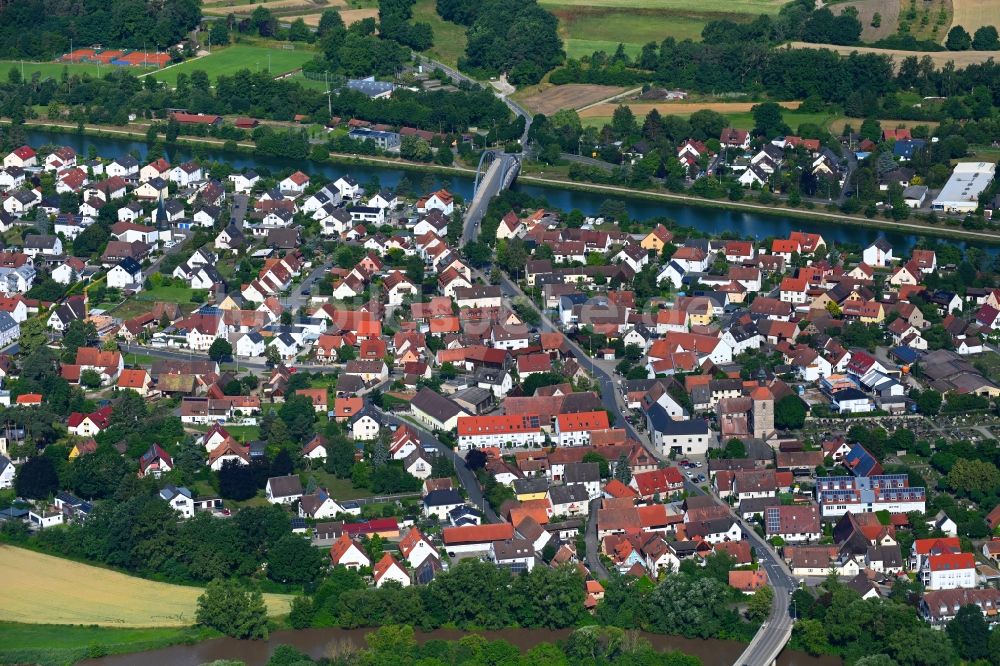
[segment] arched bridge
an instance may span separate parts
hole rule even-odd
[[[494,150],[487,150],[482,154],[476,173],[473,198],[466,211],[462,240],[463,245],[474,240],[478,232],[479,225],[491,199],[512,185],[518,175],[520,167],[520,160],[518,156]]]

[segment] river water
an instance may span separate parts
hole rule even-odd
[[[821,233],[828,243],[838,244],[849,243],[867,245],[884,235],[894,247],[897,254],[908,254],[918,236],[880,230],[871,226],[851,226],[782,215],[689,205],[678,202],[656,201],[608,194],[517,183],[515,189],[547,200],[552,208],[568,211],[578,209],[588,215],[595,215],[604,201],[611,198],[624,200],[631,219],[640,221],[665,216],[684,226],[694,228],[713,235],[729,232],[748,238],[785,237],[793,230]],[[191,159],[196,153],[211,159],[228,162],[238,169],[249,168],[265,168],[273,172],[295,168],[331,179],[348,174],[363,184],[376,176],[383,187],[393,188],[405,174],[417,190],[422,185],[427,174],[416,171],[347,162],[335,163],[318,163],[224,151],[201,145],[196,149],[186,146],[174,146],[166,152],[171,163]],[[28,142],[35,147],[45,144],[69,145],[85,156],[92,145],[100,156],[110,158],[134,151],[144,158],[149,147],[145,142],[121,138],[96,137],[70,132],[58,133],[26,128]],[[472,197],[473,179],[465,176],[433,175],[434,187],[443,187],[468,199]]]
[[[77,666],[131,666],[137,664],[154,664],[158,666],[195,666],[220,659],[233,659],[243,661],[249,666],[263,666],[275,648],[282,644],[292,645],[313,658],[329,657],[366,647],[364,636],[372,630],[365,629],[347,630],[337,629],[305,629],[274,632],[267,642],[219,638],[192,645],[179,645],[142,653],[119,655],[81,661]],[[698,657],[705,666],[732,666],[743,652],[745,645],[734,641],[688,639],[681,637],[639,632],[657,650],[677,650]],[[520,629],[475,632],[491,640],[502,639],[515,645],[523,651],[543,642],[555,643],[566,638],[572,630]],[[778,657],[778,666],[840,666],[842,661],[834,656],[813,657],[802,652],[786,650]],[[418,642],[433,640],[457,640],[468,633],[450,629],[439,629],[428,633],[416,632]]]

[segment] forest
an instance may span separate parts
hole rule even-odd
[[[459,68],[484,77],[506,72],[510,82],[516,85],[528,85],[538,83],[547,72],[562,63],[564,56],[561,40],[557,34],[558,22],[555,16],[533,1],[512,3],[501,0],[437,0],[437,11],[443,19],[468,26],[468,42],[464,58],[459,59]]]
[[[101,44],[106,47],[166,49],[180,42],[190,30],[197,26],[201,18],[201,1],[197,0],[19,0],[0,4],[0,57],[12,58],[48,59],[68,52],[72,44],[81,45]]]

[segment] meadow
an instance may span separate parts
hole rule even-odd
[[[752,20],[758,14],[776,14],[783,4],[783,0],[706,0],[702,2],[689,0],[541,0],[541,4],[559,18],[559,32],[569,56],[576,59],[600,49],[612,53],[621,42],[630,55],[637,55],[643,44],[653,41],[658,43],[667,37],[698,40],[706,23],[716,19],[727,19],[739,22]]]
[[[466,27],[443,19],[437,13],[435,0],[417,0],[413,7],[413,21],[418,22],[425,22],[432,26],[434,42],[431,48],[423,53],[429,57],[453,67],[457,66],[457,61],[464,53],[467,44]]]
[[[0,601],[0,613],[6,621],[31,624],[53,624],[94,625],[110,627],[182,627],[194,624],[197,599],[203,592],[202,588],[160,583],[131,576],[118,572],[7,545],[0,545],[0,569],[5,575],[5,593]],[[270,615],[280,615],[288,612],[291,599],[289,595],[265,594]]]
[[[230,75],[242,69],[249,69],[253,71],[269,71],[275,76],[301,68],[303,64],[315,57],[315,53],[299,45],[295,49],[275,48],[238,44],[214,51],[210,54],[189,60],[174,66],[165,68],[150,75],[161,81],[174,85],[180,73],[189,74],[197,70],[205,71],[213,82],[219,75]]]

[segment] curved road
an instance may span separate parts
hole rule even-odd
[[[765,569],[774,592],[771,614],[737,662],[735,666],[769,666],[781,651],[789,639],[792,628],[792,619],[789,614],[789,598],[797,586],[797,582],[790,574],[784,562],[771,546],[751,528],[734,516],[741,524],[746,538],[753,547],[760,565]],[[662,458],[635,429],[626,419],[612,372],[603,367],[574,342],[566,337],[570,350],[579,363],[600,382],[602,403],[616,417],[616,421],[625,428],[630,437],[640,442],[657,458]],[[599,500],[594,500],[591,505],[586,534],[587,548],[587,563],[594,574],[607,576],[607,572],[597,553],[599,547],[596,530],[596,507]],[[559,330],[553,323],[517,285],[501,273],[501,291],[507,297],[523,296],[540,317],[542,330],[547,332]],[[700,495],[707,494],[685,475],[685,485],[689,494]]]

